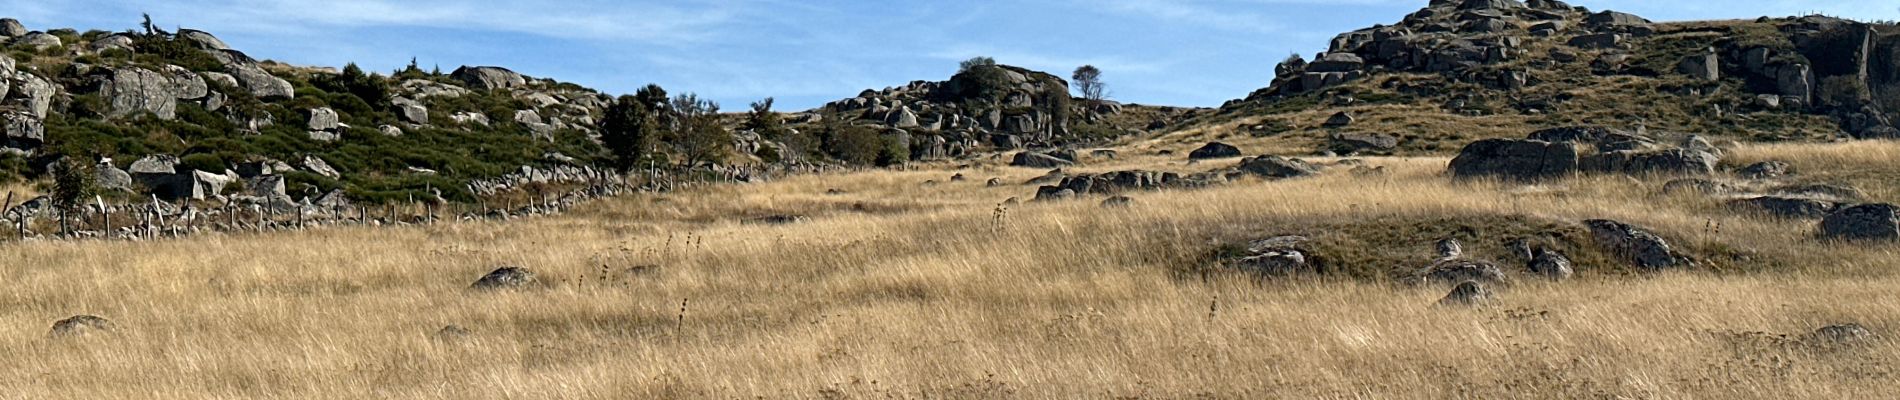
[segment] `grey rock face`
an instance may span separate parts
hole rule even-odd
[[[134,181],[131,175],[126,171],[120,169],[108,163],[102,163],[96,167],[96,184],[99,188],[111,191],[130,191],[133,187]]]
[[[405,122],[416,124],[427,124],[429,121],[429,110],[419,102],[414,100],[399,97],[392,99],[392,105],[396,106],[398,110],[398,115]]]
[[[483,66],[464,66],[454,71],[451,75],[454,79],[461,80],[471,88],[481,90],[507,89],[526,85],[525,77],[506,68]]]
[[[502,267],[483,276],[471,285],[471,289],[486,290],[521,289],[537,283],[536,275],[527,269],[518,267]]]
[[[339,128],[340,124],[339,120],[340,116],[332,109],[327,107],[322,107],[308,110],[308,129],[315,131],[333,131]]]
[[[185,68],[173,65],[167,65],[162,72],[167,75],[172,85],[172,92],[177,100],[190,100],[203,99],[209,95],[209,86],[203,77]]]
[[[0,137],[0,144],[6,148],[22,150],[30,150],[37,149],[45,140],[43,120],[27,112],[19,111],[0,112],[0,123],[4,123],[4,137]]]
[[[1616,255],[1637,268],[1648,271],[1654,271],[1677,267],[1687,266],[1688,262],[1674,252],[1670,245],[1661,237],[1639,227],[1609,220],[1591,220],[1586,222],[1599,246]]]
[[[886,124],[894,128],[905,129],[919,127],[918,117],[907,105],[891,112],[891,115],[885,120]]]
[[[1575,174],[1579,168],[1579,156],[1575,147],[1567,143],[1554,143],[1536,140],[1500,139],[1487,139],[1467,145],[1450,164],[1450,172],[1453,177],[1463,179],[1494,178],[1519,181],[1533,181],[1566,177]]]
[[[303,165],[306,171],[333,179],[340,178],[341,174],[322,159],[312,156],[306,156],[303,160]]]
[[[1719,58],[1714,52],[1706,52],[1685,57],[1678,65],[1678,71],[1695,79],[1705,81],[1715,81],[1720,80],[1720,71]]]
[[[100,84],[99,93],[110,105],[110,117],[124,117],[148,111],[163,120],[175,119],[176,101],[178,96],[175,92],[171,77],[160,73],[140,68],[119,68],[111,71]]]
[[[177,157],[169,155],[158,154],[156,155],[150,155],[135,161],[129,166],[128,170],[131,174],[138,175],[172,175],[178,173],[176,166],[180,162]]]
[[[1890,204],[1867,204],[1840,210],[1826,217],[1821,226],[1822,238],[1833,240],[1858,241],[1892,241],[1900,239],[1900,208]]]
[[[1200,148],[1191,152],[1189,158],[1193,160],[1198,160],[1239,157],[1243,154],[1240,149],[1231,145],[1219,142],[1213,142],[1207,144]]]
[[[37,118],[45,119],[50,108],[54,97],[60,88],[50,81],[29,73],[16,73],[15,78],[11,103],[16,101],[21,104]]]

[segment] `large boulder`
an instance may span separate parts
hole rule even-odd
[[[56,36],[42,32],[30,32],[25,35],[15,38],[9,45],[23,47],[30,47],[36,50],[44,50],[63,46],[62,40]]]
[[[111,191],[131,191],[135,182],[131,175],[127,171],[122,170],[111,164],[102,162],[95,169],[96,173],[95,183],[97,187],[103,189]]]
[[[920,126],[917,115],[908,106],[904,106],[892,111],[885,121],[886,124],[894,128],[904,129],[915,128]]]
[[[1495,299],[1495,294],[1478,282],[1466,281],[1458,284],[1454,289],[1437,303],[1441,306],[1451,307],[1464,306],[1476,306],[1488,303]]]
[[[212,50],[229,50],[232,48],[215,36],[207,32],[190,29],[179,29],[176,35],[176,39],[190,43],[201,49]]]
[[[226,65],[226,70],[240,86],[249,92],[255,97],[265,100],[280,100],[294,98],[295,94],[293,86],[287,81],[271,74],[258,65],[250,63],[232,63]]]
[[[112,69],[103,78],[99,87],[99,93],[109,105],[108,117],[123,117],[148,112],[163,120],[172,120],[175,116],[177,95],[174,89],[174,83],[170,76],[145,69],[128,67]]]
[[[1567,177],[1577,172],[1579,167],[1579,157],[1575,146],[1568,143],[1555,143],[1537,140],[1503,139],[1486,139],[1467,145],[1450,164],[1449,171],[1454,178],[1468,179],[1493,178],[1518,181],[1531,181]]]
[[[11,104],[17,103],[21,105],[34,116],[42,120],[46,118],[60,87],[53,82],[29,73],[20,72],[14,74],[13,90],[6,103]]]
[[[1572,261],[1562,253],[1548,249],[1538,249],[1528,265],[1528,269],[1534,274],[1552,280],[1562,280],[1570,278],[1574,273]]]
[[[24,36],[29,32],[20,21],[12,18],[4,18],[0,20],[0,37],[11,38]]]
[[[1647,271],[1655,271],[1689,265],[1688,259],[1678,255],[1664,239],[1657,235],[1639,227],[1611,220],[1591,220],[1585,222],[1591,231],[1599,247],[1637,268]]]
[[[165,65],[163,73],[169,76],[172,88],[172,92],[177,100],[193,100],[207,98],[210,94],[209,85],[202,76],[187,69],[176,65]]]
[[[1650,25],[1650,21],[1639,16],[1631,14],[1613,11],[1604,11],[1588,16],[1584,22],[1596,28],[1613,28],[1618,27],[1641,26]]]
[[[133,50],[134,44],[132,37],[126,34],[113,34],[102,37],[91,42],[86,48],[94,52],[102,52],[110,50]]]
[[[1329,136],[1331,150],[1343,154],[1348,154],[1361,151],[1387,151],[1395,149],[1399,143],[1399,139],[1389,135],[1370,133],[1347,133],[1343,132],[1333,134]]]
[[[1868,204],[1843,209],[1833,213],[1825,218],[1821,226],[1821,234],[1823,238],[1834,240],[1861,241],[1892,241],[1900,238],[1900,208],[1890,204]]]
[[[398,112],[398,116],[405,122],[416,124],[425,124],[429,122],[429,110],[420,102],[406,98],[399,97],[392,99],[392,105],[396,107]]]
[[[1720,59],[1712,50],[1685,57],[1678,65],[1678,71],[1695,79],[1703,81],[1715,81],[1720,80]]]
[[[333,109],[326,107],[321,107],[308,110],[308,129],[315,131],[335,131],[340,127],[339,116]]]
[[[1190,153],[1189,158],[1193,160],[1212,159],[1239,157],[1243,154],[1240,149],[1234,146],[1225,143],[1217,142],[1211,142],[1196,150]]]
[[[461,81],[471,88],[481,90],[507,89],[526,85],[525,77],[515,72],[505,68],[486,66],[463,66],[452,72],[451,77]]]

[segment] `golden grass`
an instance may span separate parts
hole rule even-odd
[[[1891,246],[1829,245],[1811,239],[1812,222],[1766,220],[1725,212],[1708,199],[1657,196],[1658,183],[1594,177],[1530,188],[1451,183],[1440,175],[1445,158],[1371,159],[1393,171],[1385,177],[1356,177],[1337,168],[1320,178],[1275,182],[1245,182],[1207,190],[1137,193],[1133,209],[1101,209],[1094,200],[999,207],[1004,198],[1032,196],[1035,188],[1018,184],[1043,171],[993,166],[815,176],[600,202],[574,214],[544,219],[384,229],[347,228],[267,235],[208,236],[154,243],[32,243],[0,246],[8,289],[0,300],[0,385],[19,398],[1302,398],[1705,398],[1878,397],[1890,392],[1900,354],[1890,340],[1846,348],[1813,348],[1775,337],[1842,322],[1858,322],[1891,337],[1900,327],[1900,259]],[[1214,239],[1298,232],[1378,238],[1362,221],[1521,218],[1572,224],[1586,218],[1613,218],[1653,228],[1687,248],[1748,254],[1751,261],[1723,261],[1725,269],[1630,277],[1604,265],[1579,265],[1580,278],[1555,285],[1525,281],[1504,289],[1496,306],[1468,310],[1432,307],[1448,288],[1350,279],[1299,279],[1258,284],[1244,276],[1216,275],[1205,281],[1174,274],[1202,262]],[[521,265],[539,272],[547,288],[480,294],[464,289],[478,276],[500,265]],[[119,333],[60,341],[45,337],[51,321],[83,312],[105,316],[120,325]],[[1142,168],[1193,172],[1233,160],[1186,165],[1174,157],[1134,155],[1082,171]],[[1373,243],[1365,251],[1428,262],[1431,237]],[[1742,157],[1781,157],[1865,149],[1851,146],[1737,148]],[[749,224],[749,218],[774,214],[808,215],[811,221],[787,225]],[[430,334],[451,323],[473,332],[464,340],[435,340]],[[986,188],[992,176],[1009,184]]]

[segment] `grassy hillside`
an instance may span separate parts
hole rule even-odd
[[[982,165],[800,177],[765,184],[714,187],[601,202],[582,212],[544,219],[404,228],[342,228],[270,235],[217,235],[154,243],[40,242],[0,247],[14,289],[1,296],[0,357],[11,360],[0,381],[20,397],[175,398],[333,397],[566,398],[673,397],[866,398],[1272,398],[1277,397],[1480,398],[1879,397],[1900,370],[1900,351],[1887,339],[1843,345],[1803,336],[1823,325],[1853,322],[1889,338],[1900,328],[1899,269],[1892,245],[1825,244],[1813,238],[1814,222],[1773,219],[1726,209],[1720,199],[1657,195],[1660,180],[1581,178],[1528,187],[1449,181],[1443,157],[1366,159],[1387,175],[1362,177],[1337,167],[1316,178],[1270,182],[1249,181],[1205,190],[1136,193],[1130,209],[1098,208],[1097,200],[1006,205],[1003,200],[1035,193],[1022,183],[1044,171]],[[1638,275],[1593,253],[1586,238],[1575,251],[1579,278],[1554,284],[1519,275],[1490,307],[1434,307],[1448,286],[1407,284],[1386,277],[1429,264],[1436,233],[1464,234],[1474,257],[1499,259],[1500,241],[1524,229],[1572,229],[1589,218],[1611,218],[1647,227],[1710,263],[1702,269]],[[1875,202],[1900,199],[1898,143],[1746,145],[1729,150],[1734,160],[1787,159],[1809,173],[1794,179],[1858,182]],[[1210,264],[1223,243],[1286,233],[1308,233],[1343,269],[1337,274],[1263,281]],[[503,264],[538,271],[542,286],[518,291],[470,291],[474,279]],[[1123,159],[1093,164],[1083,170],[1199,170],[1212,167],[1125,148]],[[117,333],[48,339],[48,323],[81,312],[112,318]],[[777,225],[753,222],[770,215],[806,215],[806,222]],[[468,333],[438,335],[447,324]]]

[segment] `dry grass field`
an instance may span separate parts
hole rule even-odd
[[[1336,166],[1317,179],[1243,182],[1201,190],[1136,193],[1133,208],[1102,209],[1100,199],[1003,205],[1005,198],[1032,198],[1035,188],[1020,184],[1044,171],[985,166],[827,175],[610,200],[555,218],[398,228],[341,228],[263,235],[219,235],[162,241],[0,244],[0,388],[4,398],[461,398],[1870,398],[1890,396],[1900,375],[1900,347],[1886,339],[1836,346],[1802,337],[1820,326],[1852,322],[1891,338],[1900,335],[1900,246],[1827,244],[1813,239],[1815,221],[1776,220],[1735,212],[1716,199],[1659,195],[1661,181],[1596,176],[1533,187],[1453,182],[1441,175],[1446,158],[1374,158],[1384,176],[1358,176]],[[1611,218],[1647,227],[1707,260],[1699,270],[1642,275],[1580,254],[1577,279],[1553,284],[1518,276],[1493,305],[1471,308],[1433,306],[1449,287],[1400,283],[1387,273],[1426,265],[1435,236],[1462,231],[1476,255],[1496,257],[1506,236],[1528,229],[1564,229],[1594,218]],[[1859,185],[1874,201],[1900,201],[1900,143],[1754,145],[1730,150],[1733,160],[1785,159],[1809,177]],[[1289,233],[1310,235],[1355,264],[1346,274],[1262,281],[1208,267],[1218,244]],[[542,287],[517,291],[471,291],[470,282],[504,264],[537,271]],[[1131,154],[1082,169],[1200,171],[1235,160],[1188,165],[1174,157]],[[99,314],[118,325],[112,334],[49,339],[50,323],[75,314]],[[771,225],[751,221],[770,215],[806,215],[804,222]],[[448,324],[467,334],[437,334]]]

